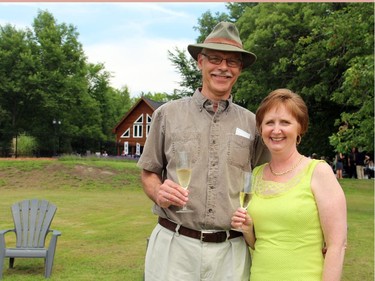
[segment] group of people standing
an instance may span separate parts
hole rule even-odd
[[[347,178],[354,178],[358,179],[373,178],[373,161],[370,156],[365,153],[366,152],[359,151],[357,147],[352,147],[351,151],[347,154],[339,152],[336,154],[333,165],[334,170],[338,179]]]
[[[207,37],[203,43],[189,45],[188,50],[202,74],[202,87],[196,90],[192,97],[168,102],[154,112],[150,131],[138,165],[142,170],[141,176],[144,192],[154,203],[153,211],[158,217],[158,222],[150,237],[145,260],[145,281],[166,281],[173,280],[196,281],[201,280],[226,281],[340,281],[345,252],[347,231],[345,196],[330,166],[323,161],[307,158],[297,150],[308,127],[308,113],[306,105],[299,95],[287,89],[278,89],[270,93],[263,101],[255,114],[233,103],[231,91],[242,70],[251,66],[256,61],[256,55],[244,49],[236,26],[228,22],[220,22]],[[176,170],[176,154],[181,150],[188,150],[192,155],[192,176],[187,190],[179,186]],[[254,190],[248,211],[239,207],[240,187],[239,180],[244,171],[252,171],[252,184]],[[180,213],[176,211],[187,204],[192,213]]]

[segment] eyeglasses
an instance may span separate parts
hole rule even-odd
[[[208,61],[213,64],[218,65],[220,65],[221,64],[223,60],[225,60],[228,67],[238,68],[242,66],[242,60],[240,59],[232,58],[228,58],[226,59],[218,56],[212,55],[208,55],[204,53],[200,53],[204,56],[207,57]]]

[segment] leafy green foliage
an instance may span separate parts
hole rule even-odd
[[[23,133],[18,136],[18,137],[13,139],[12,146],[12,150],[14,155],[20,156],[27,157],[33,156],[34,153],[37,148],[37,143],[35,138],[27,135]]]
[[[152,93],[150,92],[146,93],[142,92],[140,96],[135,98],[134,99],[134,103],[141,97],[144,97],[145,97],[154,101],[159,102],[167,102],[167,101],[175,99],[172,95],[168,95],[167,93]]]
[[[196,41],[199,43],[203,43],[205,39],[211,32],[218,22],[223,21],[229,21],[229,19],[228,15],[224,13],[220,13],[216,12],[213,16],[210,11],[206,11],[208,12],[203,13],[201,17],[199,18],[198,19],[198,26],[193,27],[193,29],[200,32],[200,34]]]
[[[34,44],[27,39],[29,33],[26,31],[18,31],[14,26],[6,25],[0,28],[0,75],[1,79],[0,88],[0,114],[2,118],[0,118],[0,146],[6,147],[10,146],[12,137],[24,126],[26,122],[25,117],[32,112],[33,108],[39,104],[39,97],[38,93],[34,94],[27,89],[31,88],[35,88],[38,82],[37,75],[37,64],[33,57]]]
[[[194,93],[197,88],[201,86],[201,74],[198,68],[194,59],[189,56],[189,58],[186,57],[186,52],[175,48],[175,54],[168,50],[168,56],[173,65],[177,68],[182,77],[182,81],[180,82],[181,90],[178,90],[176,94],[176,99],[184,96],[190,96]]]

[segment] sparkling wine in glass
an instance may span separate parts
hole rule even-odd
[[[242,184],[242,188],[240,192],[240,207],[245,210],[247,210],[253,194],[251,179],[252,177],[252,173],[250,172],[243,172],[242,181],[241,186]],[[243,232],[242,227],[238,227],[240,228],[233,228],[233,230],[239,231]]]
[[[191,177],[192,170],[191,163],[190,154],[186,151],[179,151],[177,154],[176,171],[179,183],[184,189],[187,189],[189,185]],[[188,209],[186,205],[185,205],[179,210],[175,212],[180,213],[188,213],[193,212],[192,210]]]
[[[241,192],[240,193],[240,207],[246,210],[247,209],[253,194],[251,186],[251,172],[244,172],[243,175],[243,184],[242,182],[243,187]]]

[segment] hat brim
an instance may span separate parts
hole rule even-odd
[[[215,50],[219,51],[232,52],[239,52],[242,54],[243,64],[243,68],[249,67],[251,65],[255,62],[257,58],[255,54],[252,53],[231,45],[226,44],[214,43],[202,43],[200,44],[194,44],[188,45],[187,49],[192,57],[197,61],[198,55],[201,52],[203,48]]]

